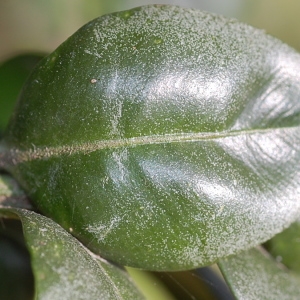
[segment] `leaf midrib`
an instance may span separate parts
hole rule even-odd
[[[219,139],[238,136],[260,134],[266,134],[299,129],[300,126],[293,126],[289,127],[272,128],[260,129],[254,129],[230,131],[215,132],[186,133],[144,136],[122,139],[103,140],[91,142],[87,142],[79,144],[59,146],[49,147],[36,147],[33,143],[31,149],[26,150],[22,150],[15,148],[0,152],[0,167],[7,165],[15,165],[24,162],[41,159],[45,159],[62,155],[69,155],[81,153],[85,155],[96,151],[105,149],[128,148],[132,148],[138,146],[156,144],[162,144],[186,142],[192,142]]]

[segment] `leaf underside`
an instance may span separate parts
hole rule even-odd
[[[51,220],[34,212],[23,209],[9,208],[2,208],[0,211],[0,216],[10,218],[14,216],[21,219],[24,235],[31,257],[31,262],[35,280],[35,299],[51,300],[64,299],[144,299],[124,270],[96,256],[84,247],[73,237],[57,224]]]
[[[221,260],[218,264],[223,274],[233,293],[237,299],[245,299],[254,300],[258,299],[265,300],[276,300],[278,299],[295,300],[299,299],[300,289],[300,277],[286,270],[283,265],[279,266],[262,248],[258,249],[255,248]]]

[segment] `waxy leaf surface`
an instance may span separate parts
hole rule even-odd
[[[14,215],[19,217],[23,227],[24,237],[31,255],[31,261],[33,272],[35,279],[35,299],[51,300],[68,299],[113,299],[144,299],[125,271],[96,256],[84,247],[73,237],[52,220],[33,212],[24,209],[0,208],[0,216],[8,217],[10,218]]]
[[[1,166],[13,174],[32,199],[38,209],[70,231],[91,249],[105,257],[121,264],[153,270],[182,270],[210,264],[220,258],[265,241],[297,219],[300,213],[300,113],[300,55],[279,41],[252,27],[211,14],[170,6],[148,6],[101,17],[85,25],[38,65],[27,82],[1,144]]]
[[[240,299],[254,300],[258,299],[265,300],[275,300],[279,299],[286,300],[295,300],[299,299],[300,289],[300,277],[286,270],[282,265],[278,265],[272,257],[262,249],[252,249],[223,259],[218,263],[226,280],[237,300]]]

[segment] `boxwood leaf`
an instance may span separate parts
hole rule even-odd
[[[31,255],[32,265],[35,281],[35,299],[52,299],[50,300],[63,299],[144,299],[124,270],[104,260],[93,254],[79,243],[78,241],[52,220],[45,217],[34,212],[23,209],[10,208],[0,208],[0,216],[20,218],[22,223],[25,240]]]
[[[294,300],[299,299],[300,289],[300,277],[286,270],[283,266],[279,266],[271,256],[261,248],[262,249],[255,249],[255,248],[223,259],[219,262],[219,266],[226,280],[237,299],[243,299],[254,300],[258,299],[275,300],[279,299]]]
[[[282,230],[298,218],[300,213],[299,125],[300,117],[300,55],[286,45],[258,30],[233,20],[203,12],[171,6],[147,6],[101,17],[92,21],[80,29],[56,50],[39,64],[27,82],[1,144],[0,166],[12,173],[32,199],[38,209],[70,231],[91,249],[109,259],[121,264],[153,270],[182,270],[210,264],[220,258],[261,243]]]

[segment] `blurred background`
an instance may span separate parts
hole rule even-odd
[[[52,0],[0,0],[0,63],[11,57],[24,52],[49,52],[53,50],[77,29],[90,20],[98,16],[115,11],[128,9],[134,7],[152,3],[173,4],[205,10],[235,18],[241,21],[262,29],[284,41],[296,49],[300,50],[300,37],[299,33],[300,23],[299,13],[300,9],[300,0],[171,0],[167,1],[161,0]]]

